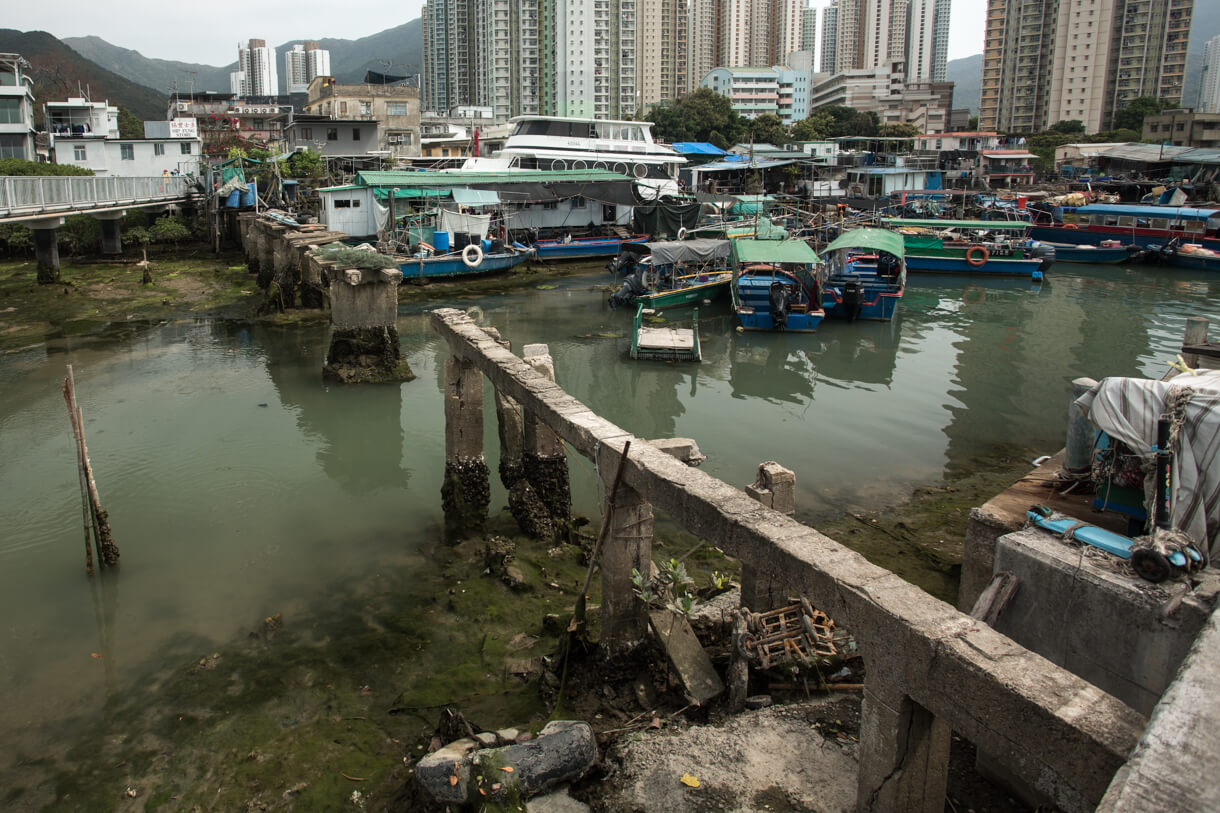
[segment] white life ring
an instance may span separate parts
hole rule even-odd
[[[480,265],[484,257],[483,250],[479,244],[471,243],[464,248],[462,254],[462,260],[465,265],[470,268],[475,268]]]
[[[638,179],[644,179],[647,175],[647,169],[645,165],[638,163],[633,166],[633,174]]]
[[[561,159],[556,159],[552,161],[550,169],[553,171],[566,171],[566,163]]]
[[[616,162],[613,166],[613,171],[621,175],[627,175],[629,170],[627,163],[619,161],[621,162]]]
[[[593,169],[603,171],[607,170],[607,164],[603,161],[596,161],[593,165]]]
[[[582,159],[577,159],[572,162],[572,170],[585,170],[587,166],[586,162]]]
[[[677,233],[677,240],[685,240],[687,233],[687,229],[684,227],[680,227]]]

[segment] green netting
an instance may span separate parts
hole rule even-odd
[[[399,264],[395,259],[373,251],[345,246],[335,243],[322,248],[318,253],[320,258],[326,260],[334,262],[343,269],[351,268],[363,270],[376,270],[397,268]]]

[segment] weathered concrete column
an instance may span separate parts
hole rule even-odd
[[[346,383],[378,383],[407,381],[415,378],[406,361],[402,356],[396,324],[397,312],[397,292],[402,273],[396,269],[366,270],[348,269],[330,282],[332,336],[323,373],[325,379]]]
[[[517,402],[497,389],[495,393],[495,401],[500,449],[499,476],[504,487],[511,491],[517,483],[525,479],[523,460],[524,422],[521,407]],[[502,339],[496,328],[486,327],[484,331],[506,349],[511,349],[511,342]]]
[[[127,213],[124,211],[96,214],[95,217],[100,223],[102,234],[101,252],[105,255],[117,255],[122,253],[121,231],[119,221]]]
[[[1091,468],[1095,433],[1089,418],[1075,406],[1075,400],[1096,386],[1097,382],[1091,378],[1084,377],[1075,379],[1072,383],[1072,399],[1069,403],[1065,460],[1063,466],[1063,471],[1068,475],[1077,475],[1089,472]]]
[[[869,659],[861,712],[857,807],[860,813],[887,813],[891,811],[942,813],[945,806],[951,733],[949,726],[913,701],[893,681],[894,676],[901,673],[901,665],[895,664],[889,669],[884,659]]]
[[[480,531],[486,519],[490,498],[490,477],[483,450],[483,376],[479,369],[452,353],[444,365],[444,398],[446,463],[441,493],[447,531],[457,535]]]
[[[535,415],[527,411],[524,416],[523,453],[522,457],[525,476],[546,508],[556,528],[566,526],[570,519],[571,499],[568,466],[565,447],[559,436]],[[522,359],[544,377],[551,381],[555,380],[553,361],[545,344],[533,344],[523,347]]]
[[[258,272],[256,283],[260,289],[266,290],[269,288],[275,273],[275,249],[284,227],[265,221],[257,221],[255,228],[260,234],[258,245]]]
[[[615,499],[614,511],[601,554],[602,597],[600,619],[601,628],[600,643],[604,656],[615,657],[632,651],[645,641],[647,630],[647,609],[635,594],[631,570],[636,570],[647,578],[650,572],[654,518],[651,504],[639,493],[622,482]],[[607,500],[612,487],[620,456],[616,450],[603,449],[599,463]]]
[[[41,284],[53,284],[60,282],[60,264],[57,241],[57,228],[65,222],[61,216],[27,221],[23,224],[32,229],[37,265],[37,281]]]
[[[790,516],[795,512],[795,473],[773,461],[760,464],[756,482],[745,487],[746,494],[765,506]],[[746,557],[742,557],[742,574],[741,605],[756,613],[768,611],[786,605],[788,601],[787,589],[778,574],[761,571]]]

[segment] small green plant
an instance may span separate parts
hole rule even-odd
[[[657,577],[648,580],[636,569],[632,570],[633,591],[640,600],[650,607],[665,608],[678,615],[686,616],[690,614],[697,602],[694,592],[695,581],[688,574],[684,563],[677,559],[672,558],[658,565]]]
[[[728,588],[730,581],[730,576],[715,569],[709,577],[710,587],[717,592],[721,592]]]

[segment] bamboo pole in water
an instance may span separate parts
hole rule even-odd
[[[91,521],[94,539],[97,545],[98,557],[102,564],[109,566],[117,565],[120,555],[119,551],[113,540],[108,522],[107,512],[102,508],[90,462],[83,427],[83,414],[76,398],[72,368],[68,364],[68,374],[64,384],[64,394],[68,407],[77,444],[78,460],[84,484],[83,498],[86,504],[86,511]],[[87,539],[87,571],[92,574],[91,559]]]
[[[67,366],[68,375],[64,382],[63,393],[68,410],[76,447],[78,466],[78,477],[82,501],[82,516],[86,556],[87,575],[93,575],[94,570],[89,500],[84,471],[83,455],[81,451],[81,445],[82,441],[76,418],[77,413],[74,403],[74,390],[71,364]]]

